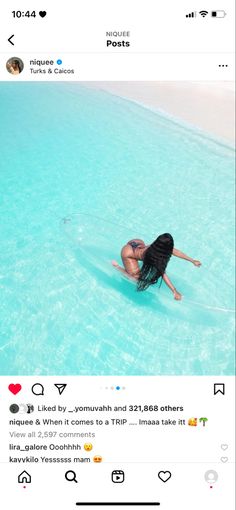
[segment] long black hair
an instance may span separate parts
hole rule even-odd
[[[174,243],[173,238],[170,233],[166,233],[157,237],[157,238],[147,249],[144,256],[142,268],[140,269],[140,273],[137,284],[137,290],[142,291],[146,290],[149,286],[155,284],[159,279],[163,277],[164,273],[173,251]]]

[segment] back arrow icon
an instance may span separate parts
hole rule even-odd
[[[14,45],[13,41],[12,43],[12,39],[14,36],[14,34],[12,35],[8,38],[9,43],[12,45]]]

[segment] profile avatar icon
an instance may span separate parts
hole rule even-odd
[[[214,483],[216,483],[218,479],[218,473],[214,470],[210,470],[206,471],[204,476],[205,480],[210,486],[210,488],[212,488]]]
[[[6,68],[9,73],[13,75],[18,75],[22,72],[24,68],[24,64],[22,60],[20,58],[16,57],[9,58],[6,64]]]

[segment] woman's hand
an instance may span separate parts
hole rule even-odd
[[[193,260],[193,264],[197,267],[199,267],[203,264],[201,262],[197,260]]]
[[[173,295],[174,293],[174,299],[177,300],[182,300],[182,295],[176,290],[175,289]]]

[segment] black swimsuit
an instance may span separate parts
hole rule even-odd
[[[134,250],[139,247],[140,247],[144,246],[142,245],[138,242],[134,241],[131,241],[126,244],[130,245],[133,249]]]

